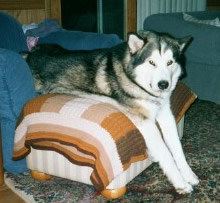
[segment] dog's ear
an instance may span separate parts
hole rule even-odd
[[[144,44],[144,40],[139,36],[138,35],[133,33],[129,33],[128,36],[128,45],[130,49],[130,52],[133,54],[137,52],[138,50],[142,48]]]
[[[193,37],[191,36],[188,36],[178,39],[179,48],[181,52],[184,51],[185,48],[190,44],[193,39]]]

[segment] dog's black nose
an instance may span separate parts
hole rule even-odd
[[[158,83],[158,87],[162,90],[164,90],[168,88],[169,84],[169,82],[164,80],[163,80],[159,82]]]

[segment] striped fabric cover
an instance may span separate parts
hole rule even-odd
[[[62,155],[74,165],[85,166],[91,169],[91,173],[90,180],[97,190],[102,190],[108,186],[112,181],[125,171],[134,163],[141,162],[147,158],[145,140],[130,120],[126,116],[111,105],[97,101],[68,95],[59,95],[53,94],[51,95],[42,95],[32,100],[26,104],[20,117],[16,131],[13,158],[15,160],[22,158],[30,153],[31,147],[38,150],[54,151]],[[178,123],[187,109],[195,99],[195,96],[184,84],[180,83],[177,88],[172,97],[172,105],[174,114]]]
[[[97,190],[102,190],[116,177],[129,167],[131,163],[142,160],[147,159],[146,146],[143,136],[139,132],[134,125],[126,116],[111,105],[93,100],[67,95],[58,95],[53,94],[49,95],[43,95],[34,99],[26,105],[23,112],[22,121],[16,130],[14,151],[13,158],[18,159],[22,158],[30,152],[30,147],[46,150],[53,150],[62,154],[72,162],[79,165],[93,167],[93,172],[91,175],[91,181]]]

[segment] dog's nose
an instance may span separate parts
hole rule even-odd
[[[169,84],[169,82],[164,80],[163,80],[159,82],[158,83],[158,87],[162,90],[164,90],[168,88]]]

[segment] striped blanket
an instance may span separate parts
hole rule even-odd
[[[82,166],[90,166],[93,170],[90,179],[96,189],[100,191],[106,188],[112,180],[118,176],[129,167],[132,163],[143,160],[147,158],[146,147],[145,141],[143,137],[131,121],[125,115],[110,104],[105,103],[94,100],[82,98],[71,95],[65,95],[52,94],[48,95],[43,95],[33,99],[26,104],[20,116],[15,134],[13,158],[15,160],[23,158],[30,153],[31,147],[36,149],[45,150],[53,150],[63,155],[72,163]],[[194,100],[195,98],[189,89],[181,85],[180,90],[185,90],[183,101],[179,104],[174,112],[176,112],[176,118],[182,114]]]

